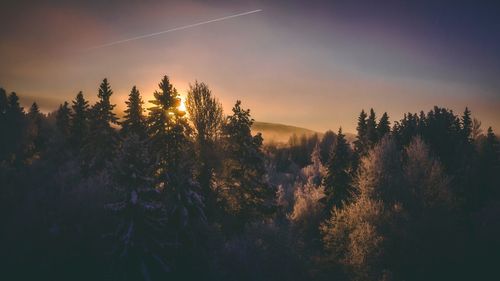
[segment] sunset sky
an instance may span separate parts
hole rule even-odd
[[[467,105],[484,125],[500,129],[500,17],[498,7],[477,1],[460,4],[455,1],[389,1],[123,1],[2,1],[0,5],[0,87],[19,93],[25,108],[35,99],[44,111],[54,110],[63,100],[72,100],[79,90],[94,102],[100,80],[107,76],[115,93],[113,100],[123,110],[125,99],[133,85],[137,85],[146,100],[150,98],[162,76],[167,73],[181,94],[185,95],[189,85],[196,80],[206,82],[222,103],[227,114],[236,100],[240,99],[256,120],[294,125],[321,131],[342,127],[349,132],[354,132],[356,119],[360,110],[373,107],[379,116],[386,110],[393,121],[401,118],[404,112],[428,111],[435,105],[449,107],[460,114]],[[260,12],[116,45],[92,49],[103,44],[254,10]]]

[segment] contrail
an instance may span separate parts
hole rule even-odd
[[[128,42],[142,39],[157,36],[163,34],[181,30],[199,26],[202,25],[220,21],[227,20],[233,18],[247,15],[263,11],[260,9],[256,10],[250,11],[233,15],[205,21],[183,26],[178,27],[162,31],[149,34],[142,35],[130,38],[112,42],[101,45],[96,46],[86,49],[89,50],[93,50],[111,46]]]

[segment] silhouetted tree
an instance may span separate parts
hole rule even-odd
[[[374,111],[371,107],[369,116],[366,123],[366,135],[367,143],[370,148],[374,146],[378,141],[378,133],[377,129],[376,116]]]
[[[155,187],[161,192],[162,200],[166,208],[169,227],[173,234],[171,243],[177,244],[178,246],[195,245],[195,227],[205,222],[202,198],[199,193],[199,185],[194,179],[192,171],[192,161],[193,155],[188,137],[189,129],[184,113],[179,110],[180,100],[177,91],[170,82],[168,77],[164,76],[159,84],[160,90],[154,92],[154,100],[150,101],[154,106],[150,109],[148,119],[150,154],[154,156],[154,179]],[[187,254],[189,250],[185,248],[183,254]]]
[[[19,164],[23,161],[24,139],[25,135],[26,121],[24,110],[19,103],[19,99],[16,93],[12,92],[7,99],[7,107],[5,110],[5,119],[6,125],[5,132],[5,138],[6,148],[5,159],[10,163],[15,164],[13,165]]]
[[[367,144],[368,140],[367,135],[367,115],[364,110],[362,110],[358,118],[357,128],[356,126],[357,134],[355,142],[354,140],[355,152],[360,156],[364,155],[368,148]]]
[[[84,147],[84,166],[85,170],[96,171],[99,169],[104,167],[108,162],[112,160],[118,140],[117,132],[111,125],[118,125],[118,120],[113,110],[115,105],[110,103],[110,98],[113,93],[107,79],[104,79],[99,88],[98,93],[98,102],[91,108],[89,118],[89,130]]]
[[[75,99],[72,103],[72,107],[70,127],[70,141],[72,146],[75,151],[79,154],[83,146],[84,140],[86,140],[88,135],[89,109],[88,101],[86,101],[84,97],[82,92],[80,91],[77,95]]]
[[[223,127],[223,131],[225,159],[223,164],[222,181],[218,189],[222,196],[226,207],[229,213],[235,216],[240,227],[246,223],[264,216],[271,210],[271,204],[273,193],[267,184],[265,178],[264,154],[262,152],[261,148],[263,140],[261,134],[251,136],[251,127],[254,120],[250,116],[250,111],[241,108],[241,101],[237,101],[232,110],[233,114],[227,117],[227,120]]]
[[[207,209],[212,210],[215,206],[215,199],[212,191],[213,187],[212,185],[214,169],[220,165],[218,157],[219,153],[217,145],[219,140],[223,121],[223,113],[222,106],[212,94],[210,90],[206,84],[195,82],[195,84],[190,86],[187,97],[186,106],[189,116],[194,128],[195,143],[197,156],[197,178],[202,188],[203,194],[207,201]]]
[[[42,130],[42,126],[43,116],[40,112],[39,108],[36,102],[34,102],[31,107],[27,115],[27,119],[28,123],[27,125],[26,144],[25,152],[27,157],[33,157],[43,149],[44,141]]]
[[[59,131],[65,139],[69,136],[70,130],[70,119],[71,111],[67,102],[64,102],[64,103],[60,105],[57,111],[56,116],[56,125]]]
[[[377,127],[377,131],[378,137],[379,139],[383,138],[386,134],[390,133],[390,126],[389,117],[386,111],[384,113],[380,119],[378,124]]]
[[[349,199],[351,191],[352,159],[352,151],[349,144],[347,142],[341,128],[339,128],[335,146],[331,153],[330,159],[326,167],[327,171],[326,175],[323,181],[323,185],[325,189],[326,202],[326,206],[330,211],[333,206],[340,207]]]
[[[473,121],[471,115],[471,111],[466,107],[462,116],[461,120],[462,128],[462,132],[463,136],[466,141],[471,141],[473,140],[472,136],[473,126]]]
[[[124,112],[125,114],[124,119],[121,123],[122,127],[121,132],[122,135],[134,134],[143,139],[146,135],[146,127],[145,118],[143,114],[144,110],[142,106],[143,106],[144,102],[142,100],[139,90],[134,86],[130,92],[128,100],[125,102],[127,106],[126,110]]]

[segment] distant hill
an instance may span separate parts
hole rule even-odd
[[[259,122],[255,121],[252,127],[252,133],[256,133],[261,132],[265,142],[267,143],[271,142],[282,143],[287,143],[290,137],[294,134],[299,136],[304,135],[310,136],[318,132],[309,129],[293,126],[281,124],[264,122]]]
[[[271,142],[284,144],[288,142],[289,138],[294,134],[298,136],[307,135],[305,136],[310,136],[317,133],[321,136],[324,132],[318,132],[305,128],[294,126],[281,124],[277,123],[261,122],[255,121],[252,127],[252,133],[255,134],[261,132],[265,143],[269,143]],[[350,142],[355,141],[355,135],[350,133],[346,133],[346,139]]]

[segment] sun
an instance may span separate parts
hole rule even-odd
[[[181,96],[180,99],[180,105],[178,106],[178,110],[183,112],[186,113],[186,106],[185,102],[186,98]]]

